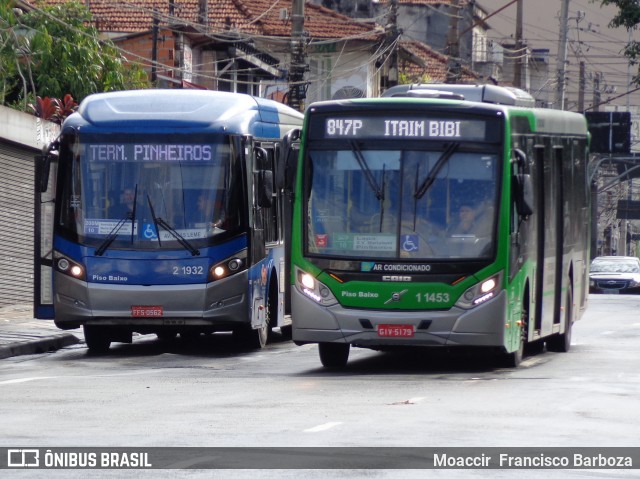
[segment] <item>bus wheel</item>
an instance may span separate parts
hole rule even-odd
[[[558,334],[550,337],[546,342],[547,351],[558,352],[568,352],[571,345],[571,338],[573,313],[572,292],[570,287],[567,294],[567,302],[565,308],[565,332],[562,334]]]
[[[523,301],[523,308],[521,313],[522,323],[520,327],[520,331],[518,348],[514,351],[509,353],[502,353],[499,358],[499,365],[503,367],[512,368],[516,368],[521,364],[524,354],[529,321],[528,294]]]
[[[522,310],[522,324],[520,327],[520,331],[518,348],[514,351],[506,353],[501,353],[498,359],[499,366],[509,368],[517,368],[521,363],[524,355],[525,347],[525,339],[527,335],[528,326],[528,308]]]
[[[319,354],[322,365],[327,368],[342,368],[346,366],[348,360],[350,349],[350,344],[346,343],[327,343],[321,342],[319,345]]]
[[[259,328],[254,329],[248,324],[233,330],[234,337],[239,343],[243,347],[251,349],[261,349],[265,347],[267,343],[269,334],[269,323],[268,316]]]
[[[265,347],[268,341],[269,334],[270,330],[269,321],[270,320],[266,319],[261,326],[253,331],[253,339],[255,349],[260,349]]]
[[[521,337],[518,349],[510,353],[503,353],[500,362],[502,367],[513,368],[517,368],[521,363],[523,358],[524,352],[524,339],[525,338]]]
[[[268,324],[267,329],[267,338],[266,342],[271,342],[275,338],[273,328],[277,326],[278,320],[278,290],[274,279],[275,275],[272,278],[271,283],[269,288],[268,299],[266,307],[266,316],[265,320]]]
[[[85,342],[87,347],[91,353],[105,353],[109,350],[111,342],[107,328],[96,326],[91,326],[85,325],[83,326]]]

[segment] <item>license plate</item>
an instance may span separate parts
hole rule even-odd
[[[170,318],[168,319],[164,319],[162,324],[166,326],[184,326],[186,322],[182,319],[178,319]]]
[[[379,325],[377,330],[378,336],[383,337],[414,337],[414,330],[413,326],[409,325]]]
[[[131,306],[131,313],[132,317],[163,317],[163,306]]]

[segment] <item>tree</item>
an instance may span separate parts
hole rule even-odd
[[[79,102],[88,95],[93,93],[116,90],[145,88],[149,86],[146,74],[140,66],[129,63],[112,42],[99,40],[97,30],[92,25],[92,18],[88,9],[80,3],[72,2],[51,7],[37,7],[32,11],[19,15],[5,1],[0,7],[0,100],[4,103],[26,111],[29,103],[33,104],[36,97],[64,98],[68,93]]]
[[[14,11],[8,2],[4,2],[0,4],[0,81],[2,82],[0,92],[0,103],[4,104],[7,94],[20,84],[26,81],[18,68],[18,53],[21,48],[20,43],[20,38],[16,33],[15,25],[16,21]]]
[[[600,0],[602,6],[613,5],[618,8],[618,12],[609,23],[609,26],[616,28],[624,27],[628,31],[632,31],[637,29],[640,22],[640,3],[636,0]],[[626,45],[623,51],[625,56],[628,58],[631,65],[638,65],[640,62],[640,42],[631,39]],[[640,85],[640,72],[633,77],[633,82]]]

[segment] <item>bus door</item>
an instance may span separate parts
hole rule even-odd
[[[53,230],[55,206],[55,193],[58,159],[57,155],[47,153],[35,156],[35,166],[34,245],[34,317],[40,319],[54,319],[53,291]]]
[[[249,277],[252,311],[252,324],[261,324],[265,321],[266,285],[268,273],[266,269],[266,260],[267,256],[265,223],[269,220],[270,208],[273,203],[273,171],[266,169],[268,162],[268,152],[260,147],[254,147],[254,143],[251,137],[245,136],[242,142],[241,153],[248,156],[247,167],[249,178],[250,205],[249,238]]]
[[[537,246],[538,267],[536,282],[536,328],[545,336],[552,333],[553,324],[559,321],[562,286],[563,242],[564,217],[563,211],[562,176],[562,148],[551,147],[547,141],[546,147],[536,147],[536,158],[538,165],[538,173],[537,190],[539,202],[537,225],[538,234]]]
[[[283,153],[281,156],[281,160],[277,165],[276,175],[282,178],[275,182],[283,188],[282,209],[283,234],[284,238],[285,258],[285,268],[284,279],[287,284],[291,276],[291,241],[293,214],[294,195],[300,145],[301,129],[293,129],[284,137],[283,146]],[[288,316],[291,312],[291,288],[285,286],[284,314]]]

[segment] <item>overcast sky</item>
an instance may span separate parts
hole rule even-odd
[[[581,59],[585,61],[588,78],[596,72],[603,72],[604,80],[610,91],[615,87],[616,93],[603,94],[603,98],[616,96],[627,91],[629,75],[637,74],[637,66],[629,71],[627,61],[620,52],[630,37],[625,29],[612,29],[607,26],[618,9],[613,7],[600,8],[600,1],[580,0],[569,0],[569,26],[568,71],[570,84],[577,85],[579,63]],[[555,73],[556,67],[561,0],[524,0],[524,38],[530,48],[546,48],[550,50],[550,70]],[[497,40],[512,38],[515,34],[516,2],[488,20],[491,26],[490,38]],[[478,0],[478,4],[491,13],[510,3],[510,0]],[[632,94],[630,104],[640,106],[640,94]],[[620,105],[626,105],[626,97],[614,101]],[[637,31],[633,38],[640,39]],[[591,87],[588,79],[587,91]]]

